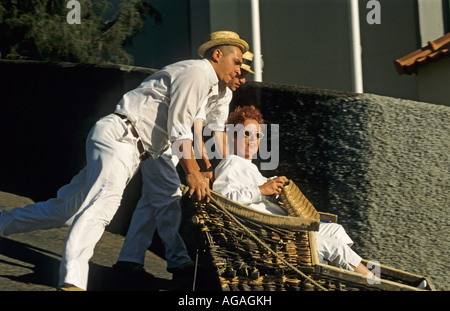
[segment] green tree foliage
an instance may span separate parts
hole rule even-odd
[[[26,59],[50,61],[61,61],[87,63],[109,63],[132,64],[133,58],[124,50],[124,46],[131,43],[131,38],[142,28],[147,17],[153,17],[156,21],[160,21],[160,14],[148,3],[138,0],[119,0],[117,8],[112,18],[107,21],[104,16],[113,8],[107,1],[78,0],[81,8],[81,24],[69,24],[66,18],[71,9],[66,7],[69,0],[0,0],[0,58],[9,59]]]

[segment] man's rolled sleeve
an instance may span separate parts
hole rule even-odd
[[[227,120],[229,113],[229,106],[230,98],[229,97],[219,100],[215,105],[211,105],[210,109],[206,115],[206,125],[210,131],[214,131],[221,132],[225,131],[225,124]]]
[[[186,126],[186,124],[176,123],[177,124],[173,124],[171,129],[170,136],[170,141],[173,142],[179,140],[193,140],[193,134],[190,126]]]

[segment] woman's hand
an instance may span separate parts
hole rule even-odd
[[[281,176],[270,180],[264,184],[260,186],[259,187],[260,191],[262,195],[277,195],[281,192],[284,185],[288,180],[285,176]]]

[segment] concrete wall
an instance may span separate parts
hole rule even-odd
[[[355,242],[354,248],[363,258],[377,260],[381,263],[414,273],[431,276],[439,289],[450,289],[448,269],[442,263],[450,248],[450,140],[449,107],[367,94],[355,94],[284,85],[248,83],[236,95],[233,104],[254,104],[260,107],[267,122],[280,124],[280,167],[272,175],[285,175],[295,181],[318,210],[338,214],[340,223],[345,227]]]
[[[418,72],[417,76],[418,82],[418,91],[420,101],[430,102],[443,105],[450,106],[450,88],[448,87],[448,83],[450,76],[450,57],[446,57],[431,63],[423,65],[418,67]]]
[[[249,82],[235,94],[233,105],[253,104],[260,107],[268,123],[280,124],[280,166],[273,172],[263,171],[267,175],[285,175],[294,180],[318,210],[336,213],[355,242],[354,249],[364,257],[410,272],[430,276],[439,289],[450,290],[449,273],[445,265],[450,246],[449,217],[450,190],[449,163],[450,107],[440,106],[367,94],[355,94],[294,86]],[[84,141],[92,124],[101,116],[111,113],[123,93],[137,86],[152,70],[132,67],[29,63],[0,61],[0,89],[2,108],[1,132],[3,133],[0,190],[29,197],[36,201],[50,198],[84,166]],[[126,232],[130,214],[140,194],[139,174],[126,190],[122,206],[108,230],[121,233]]]
[[[260,0],[261,45],[263,57],[263,81],[271,83],[281,83],[345,91],[352,91],[351,59],[348,0]],[[252,46],[251,1],[233,0],[151,0],[151,4],[161,13],[162,22],[158,24],[150,18],[140,33],[133,38],[132,45],[125,48],[134,56],[134,65],[153,68],[158,68],[182,59],[198,57],[196,50],[210,32],[220,30],[234,30]],[[423,15],[419,24],[417,0],[379,1],[381,5],[381,24],[367,24],[366,17],[370,10],[366,8],[368,0],[359,0],[359,7],[364,91],[369,93],[417,100],[417,79],[416,75],[406,76],[398,76],[392,61],[421,47],[420,28],[429,22],[434,23],[438,18],[429,21],[428,15]],[[251,74],[248,79],[253,79]]]
[[[260,11],[261,45],[263,60],[263,82],[290,84],[344,91],[352,91],[349,1],[343,0],[259,0]],[[364,92],[387,96],[417,100],[417,76],[398,76],[392,61],[420,47],[419,24],[417,16],[417,0],[379,1],[381,5],[381,24],[367,24],[366,17],[370,10],[366,8],[368,0],[359,0],[359,16],[361,37]],[[230,0],[215,0],[210,2],[211,31],[230,29],[236,31],[252,45],[252,34],[250,1]]]
[[[147,1],[161,14],[161,20],[158,24],[153,18],[148,18],[144,26],[136,36],[132,40],[132,45],[125,48],[134,58],[134,65],[139,66],[155,68],[161,68],[168,64],[191,57],[191,42],[190,25],[197,23],[191,21],[189,10],[189,3],[185,0],[172,0],[170,1],[160,0]],[[193,57],[197,57],[196,53]]]
[[[85,140],[93,124],[101,117],[113,112],[117,103],[125,92],[138,86],[142,80],[154,71],[150,69],[115,65],[104,65],[100,66],[83,64],[30,62],[0,60],[0,95],[2,122],[0,122],[0,131],[3,136],[1,144],[0,179],[0,190],[28,197],[36,201],[45,200],[55,196],[58,189],[69,182],[85,165]],[[133,207],[139,196],[140,188],[131,186],[125,194],[125,205]],[[119,232],[126,230],[128,224],[115,219],[110,226],[111,230]],[[119,214],[128,219],[129,215],[129,208],[122,208]],[[134,185],[140,180],[138,175],[130,184]]]

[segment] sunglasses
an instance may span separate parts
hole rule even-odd
[[[253,131],[244,130],[244,132],[243,132],[245,137],[249,137],[253,135],[255,135],[256,138],[259,139],[263,138],[264,135],[263,132],[259,132]]]

